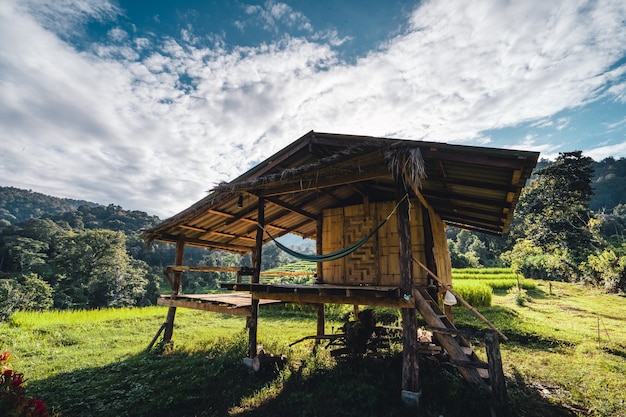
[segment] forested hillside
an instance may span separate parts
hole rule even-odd
[[[81,308],[146,305],[154,303],[163,286],[162,269],[174,260],[174,247],[157,243],[146,249],[140,231],[158,224],[161,219],[140,211],[129,211],[112,204],[105,206],[87,202],[57,198],[11,187],[0,187],[0,320],[16,309]],[[626,290],[626,159],[607,159],[596,163],[579,152],[564,153],[554,162],[541,161],[519,199],[510,233],[502,238],[452,228],[448,230],[449,246],[454,267],[510,266],[528,277],[567,281],[584,281],[603,286],[609,291]],[[229,266],[251,265],[250,257],[190,247],[185,250],[185,264],[192,265]],[[230,279],[226,273],[187,273],[183,288],[188,293],[215,289],[217,280]],[[292,261],[272,243],[263,250],[263,268],[268,269]]]
[[[97,204],[84,201],[53,197],[29,190],[25,190],[12,187],[0,187],[0,226],[23,221],[32,218],[40,218],[70,212],[75,210],[79,207],[84,205],[89,206],[95,206]]]
[[[161,219],[140,211],[128,211],[112,204],[107,206],[52,197],[10,187],[0,187],[3,217],[0,224],[0,320],[5,319],[16,309],[31,310],[43,310],[51,308],[98,308],[116,306],[140,306],[154,304],[160,292],[169,290],[162,275],[163,267],[172,263],[174,258],[174,246],[156,242],[146,249],[140,230],[157,225]],[[228,266],[251,265],[248,257],[190,247],[185,250],[185,263],[193,265],[211,265]],[[188,293],[216,289],[216,281],[232,278],[226,273],[187,273],[183,289]],[[274,246],[269,244],[264,252],[263,263],[266,269],[291,261]]]

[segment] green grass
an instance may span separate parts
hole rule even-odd
[[[508,268],[469,268],[465,269],[453,269],[452,273],[454,289],[467,301],[475,307],[489,306],[491,302],[491,294],[487,295],[486,292],[505,292],[517,287],[519,282],[519,287],[526,291],[536,289],[536,283],[532,280],[528,280],[514,273]]]
[[[510,268],[453,268],[452,271],[453,276],[455,276],[459,273],[477,275],[478,277],[482,275],[491,275],[498,274],[496,275],[505,274],[514,274]]]
[[[487,307],[491,305],[492,297],[492,288],[484,283],[477,281],[463,281],[455,282],[453,287],[455,292],[471,305],[475,307]]]
[[[16,313],[8,323],[0,323],[0,349],[13,353],[12,366],[26,376],[28,395],[42,397],[61,417],[90,416],[283,416],[416,416],[415,412],[403,409],[400,403],[401,360],[396,347],[384,358],[333,359],[323,345],[315,351],[313,341],[306,341],[289,348],[289,343],[315,332],[315,314],[313,310],[290,311],[276,308],[262,308],[259,324],[259,341],[268,352],[286,354],[289,359],[287,367],[281,370],[273,368],[254,374],[242,365],[247,337],[244,318],[182,309],[177,310],[173,350],[160,354],[143,352],[166,316],[167,308],[149,308],[66,312]],[[548,416],[626,416],[626,298],[571,284],[527,280],[535,285],[526,291],[527,301],[520,306],[514,297],[517,290],[493,292],[491,307],[479,307],[480,311],[509,337],[510,341],[500,343],[513,417]],[[423,409],[417,417],[488,415],[483,398],[465,384],[453,368],[424,360],[421,367]],[[462,307],[454,306],[454,315],[458,328],[484,329],[485,325]],[[350,309],[329,306],[328,317],[336,317]],[[328,320],[327,333],[340,326],[341,322]],[[478,353],[485,356],[479,343]]]

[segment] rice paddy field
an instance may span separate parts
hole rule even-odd
[[[61,417],[90,416],[407,416],[490,416],[484,397],[466,385],[452,366],[421,363],[422,407],[419,412],[403,408],[400,400],[401,358],[397,344],[381,357],[333,358],[325,344],[317,346],[310,340],[290,346],[293,341],[315,333],[315,312],[311,309],[266,308],[260,312],[259,339],[267,352],[286,354],[288,364],[282,368],[269,368],[255,374],[241,363],[247,348],[245,318],[178,308],[173,346],[158,345],[148,353],[146,347],[166,317],[166,307],[80,311],[18,312],[0,326],[0,351],[11,352],[10,367],[25,374],[26,395],[44,399],[53,415]],[[489,291],[489,301],[476,308],[506,334],[510,341],[500,343],[512,416],[626,416],[626,297],[574,284],[536,281],[515,276],[508,270],[453,270],[455,290],[470,301]],[[457,327],[478,330],[485,326],[462,306],[453,307]],[[336,332],[349,310],[328,305],[326,333]],[[480,355],[483,349],[478,341],[474,341]]]

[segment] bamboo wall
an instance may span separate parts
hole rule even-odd
[[[431,222],[431,226],[433,237],[433,249],[438,277],[446,284],[452,284],[452,276],[450,254],[445,231],[446,227],[441,219],[430,207],[428,210]]]
[[[335,261],[322,263],[322,275],[324,283],[340,285],[366,285],[399,286],[401,282],[398,254],[399,248],[397,220],[395,213],[384,226],[379,229],[376,235],[354,253]],[[322,253],[331,253],[351,245],[366,236],[388,216],[394,209],[396,202],[383,202],[344,207],[325,210],[323,215],[322,238]],[[421,204],[416,200],[411,202],[411,235],[413,256],[425,264],[423,217]],[[426,273],[414,262],[413,266],[414,284],[426,284]],[[446,252],[440,249],[442,263]],[[432,216],[431,223],[441,220]],[[438,234],[444,225],[438,226]],[[445,241],[445,230],[443,236]]]

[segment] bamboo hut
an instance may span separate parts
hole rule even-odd
[[[164,271],[174,293],[160,298],[159,303],[170,307],[167,320],[163,327],[165,341],[171,339],[176,308],[181,307],[248,315],[250,360],[257,356],[258,305],[275,302],[318,304],[318,336],[324,333],[324,303],[394,306],[402,309],[403,343],[403,365],[402,398],[407,404],[419,399],[419,371],[416,334],[417,312],[434,330],[441,345],[456,362],[461,373],[471,382],[493,392],[493,385],[488,387],[478,365],[469,363],[467,348],[440,303],[440,296],[451,286],[451,267],[445,232],[446,224],[499,236],[508,230],[519,195],[537,161],[538,153],[521,151],[373,137],[321,133],[311,131],[231,182],[218,185],[203,199],[145,233],[145,240],[168,242],[177,245],[175,264]],[[273,285],[259,283],[263,244],[289,233],[316,240],[317,254],[309,259],[319,261],[314,285]],[[188,245],[242,254],[252,253],[253,266],[230,269],[237,273],[237,282],[226,286],[233,294],[207,295],[186,295],[181,292],[182,274],[189,270],[221,270],[225,269],[184,265],[184,248]]]

